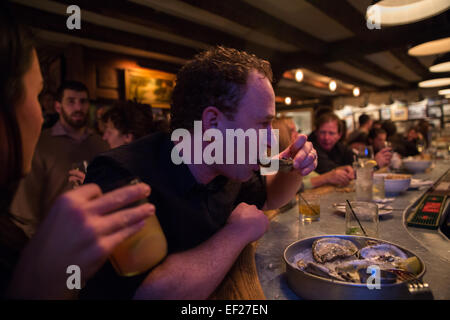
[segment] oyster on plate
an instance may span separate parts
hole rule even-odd
[[[402,250],[395,246],[384,243],[380,243],[382,244],[377,244],[365,247],[361,249],[358,254],[361,259],[365,259],[373,262],[380,263],[395,263],[406,259],[409,257]]]
[[[318,263],[322,263],[331,262],[338,259],[342,259],[350,257],[355,255],[358,251],[358,249],[354,243],[348,240],[343,239],[339,238],[329,237],[331,238],[322,238],[314,241],[312,245],[312,251],[313,257]]]

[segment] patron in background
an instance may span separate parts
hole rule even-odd
[[[359,116],[359,128],[350,133],[347,138],[347,144],[351,145],[354,141],[357,138],[361,139],[360,136],[363,135],[365,140],[367,140],[368,134],[370,130],[372,127],[373,121],[370,117],[370,116],[366,114],[363,114]]]
[[[54,95],[50,92],[46,92],[40,95],[39,99],[42,107],[43,116],[44,120],[43,129],[51,128],[58,120],[60,115],[56,112],[55,107],[55,100]]]
[[[154,132],[152,110],[150,105],[140,104],[130,101],[126,102],[119,102],[117,103],[103,115],[102,119],[105,124],[105,128],[103,136],[103,140],[107,141],[111,149],[131,142],[144,136]]]
[[[279,157],[293,157],[294,169],[290,172],[279,172],[272,176],[262,177],[257,163],[233,164],[223,162],[208,164],[204,161],[194,164],[192,157],[188,163],[175,164],[172,155],[176,144],[181,143],[179,136],[174,138],[175,144],[167,134],[157,133],[112,150],[95,159],[89,167],[86,182],[97,182],[103,189],[107,189],[119,180],[135,175],[151,185],[152,194],[149,198],[156,208],[156,213],[168,242],[168,255],[162,263],[150,271],[136,277],[120,278],[109,263],[86,286],[85,297],[99,297],[165,299],[204,299],[210,296],[224,278],[244,247],[261,237],[268,228],[268,219],[261,210],[279,208],[291,200],[301,185],[302,177],[310,173],[317,164],[315,151],[304,135],[299,135],[297,140],[280,153]],[[180,69],[173,95],[171,126],[172,130],[180,129],[184,134],[191,133],[185,137],[193,146],[200,137],[195,137],[194,121],[202,121],[202,132],[213,128],[225,138],[227,129],[267,129],[270,138],[272,121],[275,117],[275,95],[271,84],[272,72],[269,63],[245,52],[221,47],[216,47],[199,54]],[[203,140],[199,146],[202,153],[212,142]],[[227,150],[224,145],[220,151],[224,161]],[[239,151],[249,155],[248,143],[244,150]]]
[[[387,134],[385,130],[379,128],[377,129],[371,129],[369,133],[368,142],[372,147],[375,155],[374,157],[377,164],[379,168],[381,168],[389,166],[393,155],[393,151],[392,148],[387,146]]]
[[[108,144],[111,149],[124,145],[151,133],[155,132],[155,128],[153,121],[152,111],[150,105],[140,104],[130,101],[125,102],[118,102],[111,108],[106,111],[103,115],[101,121],[105,124],[105,128],[103,138]],[[79,185],[83,184],[85,179],[85,172],[75,169],[69,170],[69,182]]]
[[[317,151],[318,157],[318,164],[316,169],[316,173],[323,174],[338,168],[343,169],[343,172],[346,172],[345,178],[343,182],[346,183],[354,178],[354,173],[352,167],[351,167],[354,160],[354,154],[350,148],[341,142],[339,142],[342,133],[340,124],[341,122],[339,118],[333,113],[327,113],[320,116],[316,123],[316,129],[310,137],[310,141],[313,143],[314,147]]]
[[[100,137],[87,128],[89,102],[87,89],[84,84],[74,81],[69,81],[62,84],[58,91],[56,105],[56,110],[60,116],[59,120],[52,128],[44,130],[39,139],[33,159],[32,170],[21,182],[11,208],[12,213],[29,222],[24,228],[29,235],[33,234],[36,228],[50,210],[56,198],[64,192],[74,188],[68,180],[68,173],[74,163],[92,160],[97,154],[107,150],[108,146]]]
[[[413,126],[411,127],[410,127],[405,138],[404,139],[404,150],[402,156],[405,157],[414,156],[418,155],[425,149],[426,145],[425,139],[417,126]]]

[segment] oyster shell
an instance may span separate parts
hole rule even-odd
[[[353,242],[344,239],[331,237],[332,238],[322,238],[317,240],[313,242],[312,249],[312,253],[315,260],[319,263],[324,263],[353,256],[358,252],[358,249]]]
[[[392,263],[400,261],[409,258],[402,250],[395,246],[385,243],[369,246],[360,249],[359,253],[359,257],[363,259],[367,259],[367,260],[380,263]]]

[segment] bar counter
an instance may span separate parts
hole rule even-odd
[[[354,199],[354,193],[334,192],[324,193],[321,199],[321,207],[320,220],[309,224],[302,224],[299,219],[298,210],[296,206],[285,212],[277,215],[271,220],[270,229],[258,242],[255,257],[257,272],[264,295],[268,299],[300,299],[288,286],[285,277],[285,264],[283,258],[284,249],[292,242],[309,237],[334,234],[345,234],[345,219],[344,215],[337,214],[332,207],[333,203]],[[408,208],[420,199],[426,190],[408,190],[396,197],[394,201],[390,204],[394,209],[391,214],[380,217],[379,228],[379,238],[402,246],[418,255],[425,262],[426,270],[423,281],[429,283],[435,299],[450,299],[450,241],[441,233],[437,230],[431,230],[407,227],[406,222]],[[433,169],[428,172],[413,175],[413,178],[437,181],[450,167],[450,161],[438,161]]]
[[[283,252],[288,245],[298,240],[315,236],[337,234],[345,234],[345,216],[335,212],[332,205],[337,202],[342,202],[347,199],[353,200],[356,195],[352,192],[343,192],[330,186],[326,186],[309,191],[321,194],[321,206],[320,221],[304,224],[299,220],[298,205],[283,212],[274,211],[266,212],[271,220],[269,229],[259,241],[246,247],[229,273],[220,286],[210,299],[251,299],[292,300],[301,299],[288,286],[285,275],[285,264],[283,258]],[[399,245],[417,254],[425,262],[426,270],[423,280],[429,284],[435,299],[450,299],[450,241],[440,231],[406,227],[406,221],[409,207],[418,201],[428,188],[417,190],[410,189],[396,197],[394,201],[390,204],[394,209],[391,214],[380,217],[379,228],[379,238]],[[450,161],[446,160],[436,161],[435,167],[427,172],[413,175],[413,178],[436,181],[443,176],[450,167]]]

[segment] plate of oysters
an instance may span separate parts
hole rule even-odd
[[[422,284],[421,280],[425,272],[425,264],[416,254],[402,247],[384,240],[360,236],[340,235],[328,235],[302,239],[291,244],[284,250],[284,258],[286,266],[286,277],[289,286],[301,299],[412,299],[408,285],[413,282]]]

